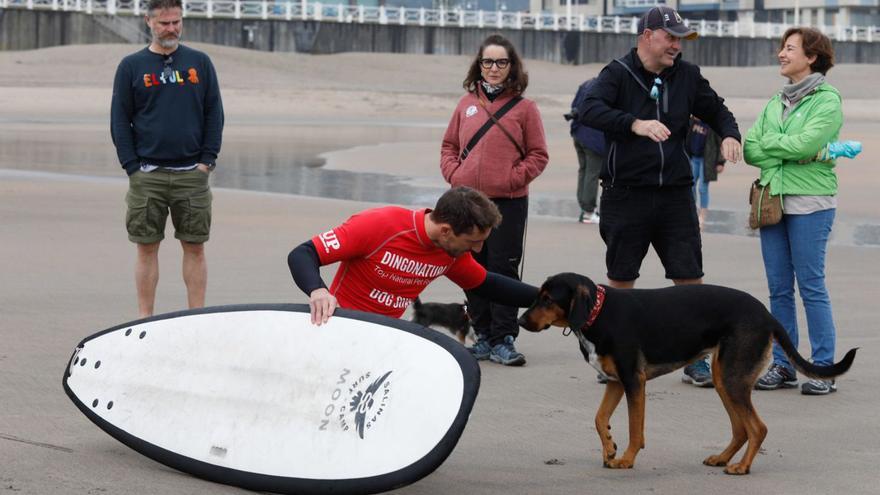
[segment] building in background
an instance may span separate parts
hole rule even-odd
[[[566,15],[570,5],[572,15],[585,15],[589,16],[602,15],[637,16],[655,4],[667,5],[676,9],[687,19],[705,20],[739,21],[743,23],[763,22],[810,25],[819,26],[875,26],[880,25],[880,0],[671,0],[667,1],[643,0],[530,0],[527,10],[534,12],[545,12]],[[796,20],[795,9],[800,12]]]

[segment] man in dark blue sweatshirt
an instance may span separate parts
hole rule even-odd
[[[145,317],[153,314],[158,275],[158,252],[169,213],[183,249],[183,274],[190,309],[204,306],[207,277],[204,243],[209,239],[212,196],[208,181],[220,150],[224,116],[216,73],[208,55],[179,44],[182,25],[182,0],[149,0],[145,20],[153,35],[149,46],[124,58],[118,66],[114,82],[111,110],[111,134],[121,166],[129,176],[126,222],[129,239],[137,245],[136,277],[139,317]]]

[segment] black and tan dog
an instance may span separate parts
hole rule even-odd
[[[602,443],[604,466],[611,468],[631,468],[638,452],[644,445],[645,381],[683,367],[711,351],[713,382],[732,423],[733,438],[722,453],[705,458],[704,465],[724,466],[727,474],[747,474],[767,432],[751,401],[751,392],[769,357],[772,340],[776,339],[799,371],[812,378],[829,379],[845,373],[853,363],[856,349],[850,350],[840,362],[831,366],[815,366],[799,355],[783,328],[759,301],[745,292],[719,286],[690,285],[656,289],[638,289],[620,290],[594,284],[589,278],[573,273],[563,273],[549,277],[541,287],[538,299],[520,318],[519,324],[527,330],[538,332],[551,326],[570,327],[578,337],[585,358],[592,343],[602,370],[619,381],[609,382],[594,422]],[[611,437],[609,419],[625,393],[629,418],[629,445],[621,457],[617,458],[617,447]],[[747,449],[739,463],[729,464],[734,454],[748,442]]]
[[[413,312],[412,321],[426,327],[433,327],[438,326],[446,328],[456,337],[462,345],[465,345],[467,337],[474,340],[471,330],[471,325],[466,303],[424,303],[417,297],[412,304]]]

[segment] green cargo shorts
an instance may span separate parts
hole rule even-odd
[[[209,174],[197,169],[186,171],[172,171],[158,169],[151,172],[136,172],[129,177],[129,188],[126,198],[127,209],[126,224],[129,240],[141,244],[150,244],[163,240],[167,218],[170,211],[176,239],[193,243],[203,243],[208,240],[211,222],[212,195],[209,184]]]

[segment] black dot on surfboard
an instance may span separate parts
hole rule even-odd
[[[82,366],[86,366],[85,365],[87,361],[87,360],[88,359],[84,358],[80,361],[80,365]]]
[[[97,369],[100,367],[101,363],[101,361],[96,361],[94,365],[94,368]]]
[[[125,336],[129,336],[131,334],[132,330],[131,328],[130,328],[126,330],[125,335]]]
[[[143,331],[139,334],[139,338],[142,339],[146,336],[146,332],[144,331]]]
[[[92,403],[92,408],[97,407],[98,403],[99,403],[98,399],[95,399]]]
[[[75,358],[74,365],[78,364],[79,362],[79,358],[77,358],[79,357]]]
[[[106,406],[108,410],[112,409],[114,403],[112,402],[114,401],[109,401]]]

